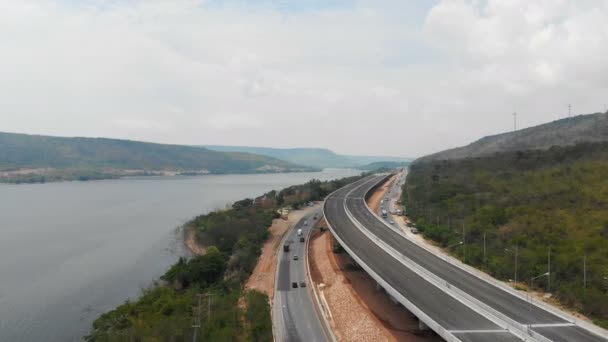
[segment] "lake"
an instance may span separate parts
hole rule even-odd
[[[187,254],[182,244],[180,226],[194,216],[224,207],[233,201],[302,183],[314,178],[325,180],[357,175],[360,171],[340,169],[327,169],[322,172],[248,175],[228,175],[185,177],[148,177],[88,182],[69,182],[17,185],[0,185],[0,341],[78,341],[89,331],[92,321],[100,314],[113,308],[128,298],[135,298],[181,256]]]

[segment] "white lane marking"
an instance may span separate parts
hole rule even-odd
[[[576,326],[576,324],[574,323],[547,323],[545,324],[534,324],[528,325],[532,328],[553,327],[565,327]]]
[[[482,330],[447,330],[451,333],[456,334],[460,334],[479,333],[509,333],[509,331],[507,330],[498,330],[494,329],[486,330],[480,329]]]

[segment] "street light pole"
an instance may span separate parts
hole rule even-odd
[[[518,265],[518,251],[519,247],[517,244],[513,253],[514,255],[514,282],[517,283]],[[507,249],[504,250],[507,252],[512,252],[511,250]]]
[[[483,239],[483,260],[484,266],[486,263],[486,232],[484,232]]]
[[[446,249],[448,249],[455,246],[460,245],[464,244],[463,243],[463,241],[460,241],[460,242],[447,246]]]
[[[466,240],[465,229],[465,225],[463,221],[462,227],[462,231],[463,255],[463,263],[466,263]]]
[[[548,254],[548,270],[547,275],[548,273],[547,288],[547,292],[549,293],[550,291],[551,279],[550,275],[551,271],[551,247],[549,247]]]
[[[586,294],[586,254],[585,252],[583,259],[583,280],[584,290],[584,294]]]
[[[534,280],[542,277],[547,276],[549,277],[550,275],[550,273],[548,272],[545,273],[535,277],[531,278],[530,283],[530,289],[534,288],[533,287],[533,282]]]

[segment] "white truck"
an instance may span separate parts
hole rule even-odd
[[[297,236],[303,236],[303,232],[302,229],[298,229],[297,232]]]
[[[387,218],[388,214],[386,210],[387,209],[382,209],[381,214],[382,212],[382,217],[385,218]]]

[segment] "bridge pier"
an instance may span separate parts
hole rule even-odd
[[[422,331],[426,331],[430,330],[429,328],[423,321],[419,320],[418,321],[418,330]]]

